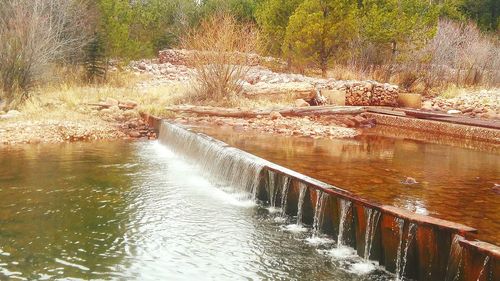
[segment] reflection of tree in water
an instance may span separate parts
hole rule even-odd
[[[9,164],[2,167],[0,175],[0,196],[3,202],[0,212],[0,249],[11,256],[0,255],[0,262],[11,263],[16,261],[20,264],[9,264],[6,268],[10,271],[31,272],[32,276],[23,276],[30,278],[40,278],[40,274],[56,275],[60,271],[64,271],[64,276],[87,279],[101,277],[94,272],[108,272],[109,268],[119,263],[124,254],[122,240],[125,229],[124,224],[127,218],[125,211],[127,207],[123,194],[129,190],[131,179],[127,174],[137,169],[128,163],[133,157],[130,145],[124,143],[81,143],[71,144],[36,146],[28,146],[0,153],[0,162]]]

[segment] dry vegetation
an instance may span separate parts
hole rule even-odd
[[[245,57],[240,54],[252,53],[256,51],[257,45],[257,36],[256,29],[251,25],[238,23],[234,17],[225,13],[221,13],[213,16],[201,22],[200,26],[189,33],[183,38],[183,46],[187,49],[196,50],[193,63],[197,73],[196,78],[191,95],[192,100],[211,100],[223,104],[233,104],[239,97],[242,92],[242,80],[250,68],[247,63],[241,59]]]

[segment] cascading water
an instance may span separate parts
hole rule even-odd
[[[345,243],[344,239],[346,235],[345,234],[344,232],[348,231],[349,227],[350,226],[346,225],[347,221],[347,217],[351,209],[352,203],[353,202],[342,199],[339,199],[340,208],[340,212],[339,229],[337,240],[337,248],[341,248],[344,244]]]
[[[406,267],[408,252],[410,246],[413,240],[417,224],[410,223],[408,229],[408,233],[406,237],[403,237],[404,226],[405,222],[404,219],[396,218],[399,228],[399,243],[397,255],[396,260],[396,280],[403,280],[404,275]]]
[[[268,171],[268,175],[267,188],[269,204],[272,210],[276,208],[276,196],[278,191],[277,184],[277,179],[278,175],[274,172],[270,171]]]
[[[450,248],[450,252],[447,265],[445,281],[457,281],[460,276],[460,266],[462,262],[463,256],[463,248],[460,246],[459,241],[465,238],[459,235],[454,235],[452,243]]]
[[[299,195],[297,209],[297,225],[302,225],[303,206],[304,204],[305,197],[307,190],[307,186],[303,183],[299,183],[299,190],[300,188]]]
[[[365,241],[364,250],[364,259],[369,260],[370,258],[371,251],[375,234],[380,217],[380,212],[370,208],[365,208],[364,211],[365,211],[366,219]]]
[[[287,202],[289,189],[290,183],[291,181],[289,177],[283,175],[282,180],[281,199],[281,215],[284,216],[286,215]]]
[[[321,227],[324,213],[324,208],[326,199],[328,196],[327,194],[323,192],[318,190],[317,192],[317,196],[313,223],[313,237],[317,237],[321,231]]]
[[[491,256],[486,256],[483,263],[483,266],[478,276],[477,281],[480,281],[484,274],[485,274],[485,270],[489,261],[490,257]]]
[[[238,189],[231,191],[240,192],[245,192],[247,199],[255,199],[257,194],[257,187],[259,186],[260,174],[265,163],[263,160],[252,155],[231,147],[224,143],[216,140],[205,135],[191,132],[185,129],[167,122],[162,122],[160,128],[159,141],[166,145],[175,152],[183,156],[193,164],[198,165],[204,176],[210,179],[216,184],[220,185],[224,188],[230,187]]]

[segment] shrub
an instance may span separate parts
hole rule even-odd
[[[192,30],[183,38],[182,42],[183,48],[195,50],[192,63],[196,71],[196,75],[193,85],[195,91],[192,96],[196,100],[211,100],[221,102],[229,99],[234,95],[238,95],[242,93],[243,79],[249,69],[247,62],[247,54],[255,51],[257,36],[253,25],[240,23],[232,16],[226,13],[219,13],[202,21],[198,28]]]

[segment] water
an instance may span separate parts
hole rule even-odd
[[[218,184],[199,166],[172,152],[157,142],[104,142],[52,145],[24,146],[0,150],[0,280],[234,280],[390,280],[392,276],[379,269],[367,272],[361,264],[354,264],[348,267],[319,251],[317,247],[303,242],[309,233],[291,233],[282,229],[265,207],[257,205],[250,197],[240,195],[242,189],[252,191],[252,187],[236,178]],[[233,181],[235,186],[226,186]]]
[[[366,226],[365,235],[364,256],[365,259],[368,260],[370,259],[371,251],[372,249],[373,241],[378,224],[380,217],[380,212],[372,209],[370,208],[365,208],[365,214],[367,219]]]
[[[351,223],[347,222],[347,217],[351,209],[352,203],[353,202],[342,199],[339,199],[340,211],[339,209],[340,213],[339,230],[337,240],[337,248],[341,248],[345,245],[346,241],[344,240],[346,236],[346,232],[350,229],[348,229],[350,224]]]
[[[300,226],[301,224],[302,226],[303,209],[305,197],[307,191],[307,187],[305,184],[301,183],[299,183],[299,190],[300,188],[299,194],[297,210],[297,220],[296,224]]]
[[[459,280],[460,274],[460,268],[463,258],[463,248],[459,245],[459,240],[464,239],[463,237],[459,235],[454,235],[450,250],[449,258],[446,272],[446,276],[445,281],[454,281]]]
[[[412,223],[409,223],[407,236],[404,236],[404,229],[405,221],[401,219],[396,218],[399,228],[399,244],[397,253],[396,266],[396,281],[402,280],[405,273],[406,266],[407,262],[408,250],[410,246],[413,241],[413,237],[415,233],[416,228],[416,224]]]
[[[230,128],[196,128],[234,146],[296,171],[353,192],[363,198],[383,204],[395,206],[415,212],[465,224],[478,229],[480,239],[495,244],[500,245],[500,189],[495,188],[495,184],[500,184],[500,146],[474,142],[424,134],[417,135],[410,132],[380,126],[374,131],[370,130],[364,135],[351,139],[317,139],[268,135],[247,131],[243,132]],[[410,185],[402,184],[409,177],[414,178],[418,183]],[[378,135],[381,131],[385,136]]]
[[[322,191],[318,190],[316,193],[317,199],[316,197],[316,202],[314,214],[313,225],[313,237],[315,237],[319,235],[321,231],[321,227],[323,219],[324,213],[324,209],[325,201],[328,197],[328,195]]]

